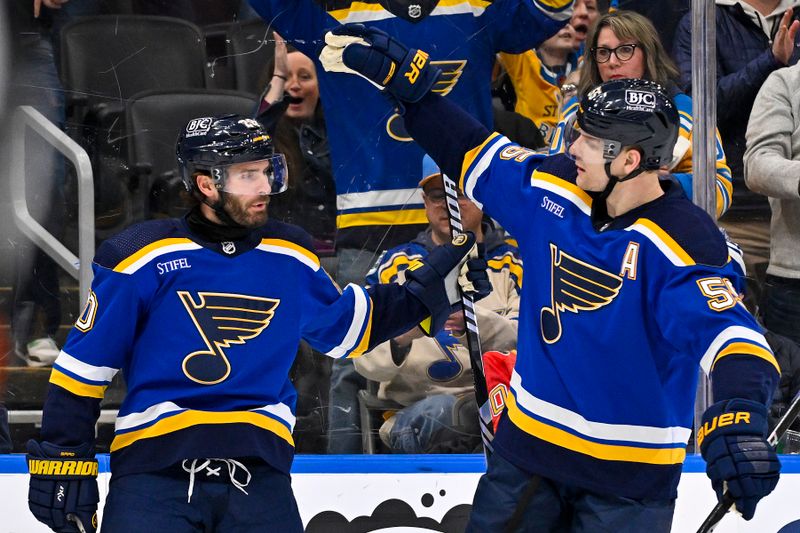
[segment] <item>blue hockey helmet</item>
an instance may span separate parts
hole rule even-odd
[[[266,172],[270,188],[268,194],[276,194],[286,190],[288,183],[288,172],[285,157],[279,153],[275,153],[273,142],[263,125],[254,119],[233,114],[214,117],[201,117],[192,119],[179,134],[176,149],[177,160],[184,185],[189,192],[196,190],[195,173],[200,172],[210,175],[218,189],[226,190],[227,168],[232,164],[263,161],[270,163]]]
[[[568,144],[576,137],[575,133],[582,132],[603,140],[603,156],[606,161],[612,161],[624,147],[637,147],[642,153],[641,170],[657,170],[662,167],[669,166],[673,158],[673,150],[679,134],[679,115],[675,104],[662,86],[655,82],[641,79],[621,79],[606,82],[593,89],[583,97],[576,116],[577,128],[572,127],[572,134],[566,134]]]

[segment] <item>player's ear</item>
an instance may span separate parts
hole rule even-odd
[[[642,161],[642,153],[639,149],[633,148],[626,148],[624,155],[624,162],[625,172],[628,173],[638,168]]]
[[[215,196],[216,192],[216,188],[212,178],[208,175],[203,173],[197,173],[194,177],[198,189],[203,195],[207,197],[211,197]]]

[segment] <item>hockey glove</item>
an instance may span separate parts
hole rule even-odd
[[[94,533],[97,528],[97,509],[99,498],[97,482],[98,462],[91,453],[93,446],[87,445],[71,448],[59,447],[49,443],[30,440],[27,444],[27,459],[30,476],[29,495],[29,508],[35,517],[56,532],[80,532],[75,519],[81,522],[84,530],[88,533]]]
[[[705,469],[720,502],[726,485],[735,502],[737,509],[747,521],[753,517],[758,501],[773,491],[777,484],[780,470],[780,463],[774,449],[767,441],[767,413],[764,405],[746,399],[732,399],[712,404],[702,416],[702,425],[698,433],[698,439],[703,457],[707,464]]]
[[[421,50],[408,48],[382,31],[359,24],[345,24],[325,34],[326,45],[320,55],[320,60],[325,70],[355,74],[363,77],[381,89],[386,91],[400,101],[417,102],[431,89],[441,75],[441,70],[430,65],[428,54]]]
[[[424,261],[414,261],[407,269],[405,287],[426,306],[431,313],[430,317],[423,321],[420,326],[427,335],[432,336],[442,329],[454,306],[460,301],[459,286],[477,299],[491,293],[491,284],[488,278],[485,259],[478,258],[474,234],[468,232],[457,237],[450,243],[436,247]],[[474,254],[474,258],[468,259],[469,254]]]

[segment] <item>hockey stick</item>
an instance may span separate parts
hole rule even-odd
[[[79,533],[87,533],[85,528],[81,520],[80,519],[77,515],[73,513],[69,513],[68,515],[67,513],[67,520],[74,523],[78,529]]]
[[[484,372],[481,347],[474,300],[471,295],[467,294],[459,287],[466,329],[467,345],[474,382],[476,401],[478,406],[479,422],[484,451],[487,460],[493,451],[492,445],[493,435],[492,414]],[[464,232],[462,223],[456,183],[442,172],[443,183],[446,195],[451,235],[454,238]]]
[[[774,447],[782,437],[786,431],[792,424],[800,413],[800,392],[797,393],[783,417],[778,422],[768,438],[768,443]],[[716,527],[720,521],[728,512],[734,501],[728,490],[725,490],[722,497],[722,501],[717,504],[705,520],[697,531],[697,533],[711,533]]]

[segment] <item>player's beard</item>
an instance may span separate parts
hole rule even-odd
[[[267,222],[268,216],[268,212],[269,196],[261,197],[254,200],[248,200],[234,194],[225,194],[222,207],[226,213],[230,216],[233,221],[242,226],[248,228],[254,228],[262,226]],[[263,202],[267,204],[263,211],[255,213],[248,211],[251,205]]]

